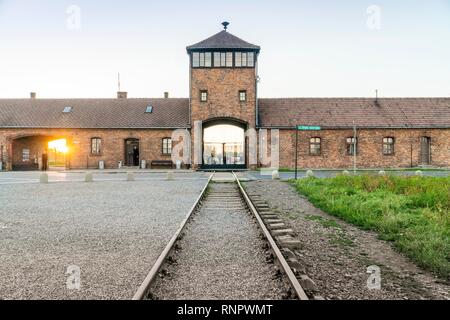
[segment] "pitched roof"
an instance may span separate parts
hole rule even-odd
[[[198,43],[187,47],[187,51],[201,50],[210,49],[240,49],[260,51],[260,47],[253,44],[247,42],[235,36],[224,30],[209,38]]]
[[[374,128],[450,128],[450,98],[388,98],[378,99],[378,105],[373,98],[283,98],[279,99],[259,99],[259,118],[261,127],[293,127],[297,125],[315,125],[327,128],[351,128],[354,120],[357,127]],[[126,128],[189,128],[189,99],[182,98],[154,99],[148,99],[0,99],[0,127],[7,128],[111,128],[115,129]],[[152,114],[145,112],[149,105],[153,106]],[[73,107],[70,113],[63,112],[66,107]]]
[[[378,99],[378,105],[373,98],[293,98],[289,99],[259,99],[259,108],[260,126],[265,127],[293,127],[297,125],[308,125],[321,126],[327,128],[351,128],[354,120],[357,127],[374,128],[450,128],[450,98],[386,98]]]
[[[171,98],[169,99],[0,99],[0,127],[11,128],[17,127],[22,128],[109,128],[189,128],[189,99],[177,99]],[[148,105],[153,106],[153,113],[145,113]],[[67,107],[72,107],[72,111],[66,114],[62,111]]]

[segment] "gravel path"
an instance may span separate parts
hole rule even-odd
[[[225,202],[219,197],[239,194],[235,184],[225,183],[213,183],[208,196],[200,209],[185,230],[183,239],[179,242],[180,250],[173,255],[176,263],[166,267],[166,276],[156,280],[151,291],[153,299],[198,300],[209,300],[222,299],[227,300],[282,299],[289,289],[283,281],[275,276],[274,265],[266,262],[267,251],[263,249],[265,243],[261,238],[257,224],[253,221],[249,213],[242,212],[244,207],[241,198],[237,201],[230,198]]]
[[[434,277],[429,273],[422,270],[394,250],[388,242],[377,239],[376,234],[362,230],[327,214],[316,208],[305,198],[299,195],[292,186],[285,182],[274,181],[245,182],[245,189],[252,194],[259,194],[269,205],[273,212],[277,213],[290,225],[304,245],[297,253],[308,274],[318,286],[319,294],[327,299],[450,299],[450,285],[443,280]],[[368,276],[367,266],[376,265],[381,268],[381,290],[368,290],[367,285]]]
[[[0,299],[131,299],[161,252],[204,187],[206,180],[202,178],[197,180],[148,182],[138,181],[133,182],[57,183],[42,185],[34,185],[28,184],[0,186]],[[81,273],[81,290],[69,290],[66,284],[68,277],[67,268],[73,265],[80,267]]]

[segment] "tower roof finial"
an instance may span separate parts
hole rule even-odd
[[[225,31],[229,28],[227,27],[231,24],[229,22],[225,21],[226,22],[222,22],[223,27],[224,25],[224,29]]]

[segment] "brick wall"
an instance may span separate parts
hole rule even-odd
[[[13,148],[12,138],[28,136],[44,136],[49,139],[67,138],[70,151],[67,159],[72,169],[97,168],[100,160],[105,161],[106,168],[117,168],[117,161],[125,161],[125,139],[135,138],[140,140],[140,159],[149,162],[153,160],[171,160],[170,156],[162,155],[162,138],[171,137],[173,130],[119,130],[113,129],[101,130],[76,129],[72,130],[48,129],[0,129],[0,150],[4,150],[0,156],[0,160],[11,169],[13,155],[17,162],[22,158],[22,149],[29,146],[31,158],[43,144],[42,139],[26,139],[16,140],[21,143]],[[402,129],[400,130],[358,130],[358,146],[357,167],[362,168],[378,168],[385,167],[400,168],[420,165],[420,136],[430,136],[432,141],[431,150],[431,165],[438,167],[450,167],[450,129],[416,130]],[[318,132],[299,132],[299,154],[298,164],[300,168],[353,168],[353,157],[346,154],[346,138],[353,135],[352,130],[325,130]],[[280,130],[280,168],[293,168],[295,152],[295,130]],[[395,154],[391,156],[385,156],[382,152],[382,137],[395,137]],[[322,153],[318,156],[309,156],[309,141],[310,137],[320,137],[322,141]],[[90,154],[90,142],[93,137],[102,138],[103,153],[97,157]],[[268,137],[270,143],[270,133]]]
[[[425,136],[431,137],[431,165],[438,167],[450,167],[450,129],[432,129],[428,130],[408,129],[397,129],[393,130],[357,130],[358,144],[357,166],[361,168],[381,168],[386,167],[399,168],[420,166],[420,137]],[[318,132],[299,132],[298,162],[299,168],[353,168],[353,156],[347,155],[346,148],[346,138],[353,136],[353,130],[325,130]],[[280,168],[293,168],[295,164],[295,130],[280,130]],[[313,137],[320,137],[322,142],[322,153],[318,156],[309,156],[309,139]],[[384,137],[395,137],[395,154],[388,156],[382,154],[382,141]]]
[[[239,119],[248,123],[250,127],[254,128],[256,116],[255,109],[256,103],[255,80],[255,68],[193,68],[191,71],[191,115],[192,123],[199,120],[202,121],[213,118],[234,118]],[[208,102],[200,102],[200,90],[208,90]],[[247,90],[247,102],[239,102],[239,90]]]
[[[3,162],[8,164],[8,169],[11,169],[13,155],[16,154],[15,161],[21,159],[23,149],[29,144],[32,150],[36,149],[37,140],[33,139],[26,139],[14,140],[18,143],[13,143],[14,139],[27,136],[41,136],[49,140],[61,138],[66,138],[70,150],[68,156],[66,157],[71,169],[92,168],[98,168],[98,161],[105,161],[106,168],[117,168],[117,161],[125,161],[125,139],[133,138],[139,139],[140,145],[140,160],[147,160],[148,165],[152,160],[171,160],[171,156],[162,155],[162,139],[166,137],[171,137],[173,130],[153,130],[149,129],[145,130],[100,129],[96,130],[86,129],[75,129],[71,130],[55,129],[0,129],[0,146],[4,146],[2,158]],[[91,155],[91,138],[102,138],[102,155]]]

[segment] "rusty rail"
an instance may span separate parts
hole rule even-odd
[[[180,226],[171,239],[155,263],[147,276],[135,294],[132,300],[142,300],[146,298],[149,292],[150,287],[160,270],[166,259],[172,250],[180,235],[184,229],[191,217],[198,207],[201,201],[204,197],[209,186],[211,181],[215,174],[214,171],[210,176],[206,185],[183,221]]]
[[[275,241],[267,228],[264,223],[256,208],[253,204],[251,200],[242,186],[238,178],[234,172],[232,172],[238,185],[242,195],[252,213],[255,217],[257,219],[258,223],[262,230],[264,235],[269,243],[271,248],[280,264],[289,281],[297,296],[301,300],[309,300],[309,299],[289,265]]]

